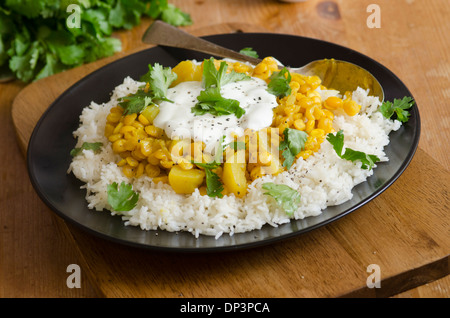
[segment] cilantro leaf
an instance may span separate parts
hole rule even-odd
[[[223,196],[222,191],[224,190],[222,182],[221,182],[219,177],[213,170],[219,167],[220,165],[221,164],[214,161],[210,163],[204,163],[192,162],[195,164],[200,167],[204,168],[206,177],[206,179],[207,195],[211,197],[217,197],[222,198]]]
[[[108,196],[107,200],[108,202],[114,210],[119,212],[124,211],[129,211],[135,207],[139,198],[139,194],[132,190],[132,185],[122,182],[119,188],[117,183],[115,182],[107,186],[107,192]]]
[[[119,104],[124,110],[124,115],[135,113],[139,113],[149,105],[154,104],[156,100],[172,102],[166,97],[168,89],[173,81],[177,79],[177,74],[173,72],[170,67],[164,67],[156,62],[155,65],[148,65],[149,71],[145,74],[141,76],[140,80],[147,83],[148,87],[141,88],[135,93],[119,99]]]
[[[119,104],[124,110],[124,115],[135,113],[140,113],[144,108],[153,103],[153,96],[152,92],[147,92],[143,89],[139,89],[136,93],[130,95],[119,99]]]
[[[158,63],[155,63],[154,66],[149,65],[149,71],[141,77],[141,81],[144,81],[148,83],[153,94],[154,99],[169,101],[166,98],[168,88],[170,87],[171,83],[177,79],[177,74],[173,72],[170,67],[164,67]]]
[[[391,118],[395,112],[397,120],[403,122],[407,122],[409,119],[410,113],[406,110],[411,108],[416,102],[410,97],[406,97],[406,96],[401,99],[394,99],[393,103],[389,101],[384,101],[379,109],[385,118]]]
[[[70,154],[73,158],[82,152],[82,150],[92,150],[95,152],[101,151],[100,150],[103,145],[103,143],[99,142],[90,143],[88,142],[84,142],[81,147],[75,148],[71,150]]]
[[[161,20],[172,25],[177,26],[186,26],[192,24],[192,21],[190,15],[182,11],[178,8],[171,4],[167,4],[167,6],[162,9],[161,16]]]
[[[221,88],[223,86],[229,83],[244,80],[250,79],[250,77],[244,73],[238,73],[233,70],[229,73],[226,72],[228,65],[225,61],[221,62],[218,71],[214,63],[214,58],[210,58],[209,60],[204,59],[203,68],[203,84],[206,89],[213,87]]]
[[[239,106],[239,101],[232,99],[227,99],[221,96],[220,92],[220,88],[216,87],[211,87],[203,91],[202,90],[197,98],[199,102],[195,106],[191,108],[191,112],[197,115],[203,115],[209,113],[216,116],[229,115],[234,114],[238,118],[242,117],[245,113],[245,110]]]
[[[283,166],[289,169],[292,165],[294,161],[297,154],[303,149],[308,135],[303,131],[298,130],[289,128],[285,128],[284,133],[283,131],[284,136],[284,140],[280,143],[279,150],[283,150],[282,155],[284,159]]]
[[[300,201],[300,193],[297,191],[286,185],[281,184],[277,184],[270,182],[262,184],[262,188],[268,191],[263,194],[273,197],[279,206],[285,211],[287,215],[293,215],[298,208]]]
[[[241,48],[240,53],[251,57],[258,58],[259,56],[257,52],[250,47],[247,47],[242,49]]]
[[[175,26],[192,24],[191,16],[164,0],[61,0],[8,0],[0,2],[0,69],[3,75],[8,73],[25,82],[29,82],[87,63],[112,55],[121,50],[121,41],[111,36],[113,31],[120,29],[130,29],[139,24],[142,16],[149,16],[154,19],[160,19]],[[79,6],[79,10],[66,11],[70,3]]]
[[[361,168],[366,170],[367,169],[372,169],[376,162],[380,160],[376,155],[368,154],[348,148],[346,148],[344,154],[342,154],[342,150],[344,145],[344,137],[343,130],[339,130],[334,136],[332,133],[327,134],[327,140],[332,144],[335,151],[340,158],[354,162],[359,160],[362,164]]]
[[[270,77],[270,82],[269,82],[267,91],[272,94],[278,97],[282,97],[289,96],[291,92],[290,81],[291,81],[291,77],[290,73],[286,67],[284,67],[281,71],[277,72],[274,72]]]

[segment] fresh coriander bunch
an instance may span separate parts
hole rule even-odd
[[[114,30],[123,29],[130,29],[139,24],[143,15],[155,19],[161,19],[175,26],[188,25],[192,23],[190,16],[165,0],[19,0],[0,0],[0,77],[13,76],[25,82],[34,81],[65,70],[112,55],[121,50],[121,41],[111,36]],[[76,27],[69,27],[67,21],[72,17],[80,22]],[[67,10],[74,7],[78,10]]]

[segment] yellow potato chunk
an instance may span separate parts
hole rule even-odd
[[[229,158],[227,160],[224,164],[222,180],[225,186],[228,191],[235,194],[235,196],[240,198],[245,196],[247,192],[246,164],[245,159],[245,150],[240,150],[235,153]]]
[[[169,183],[176,193],[181,194],[190,194],[194,192],[196,188],[198,188],[203,182],[205,176],[205,172],[199,169],[195,169],[185,170],[178,166],[179,165],[174,165],[171,169],[169,173],[168,178]]]
[[[177,78],[171,85],[172,87],[177,85],[182,82],[189,81],[201,81],[202,79],[202,74],[203,70],[201,65],[194,64],[192,61],[182,61],[172,69],[173,72],[177,74]]]

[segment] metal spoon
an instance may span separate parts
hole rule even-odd
[[[326,87],[338,90],[342,94],[348,91],[354,91],[358,86],[364,89],[370,89],[370,95],[378,96],[381,102],[384,100],[384,92],[378,80],[368,71],[352,63],[344,61],[332,59],[325,59],[313,61],[302,67],[296,68],[289,68],[290,72],[295,72],[306,75],[316,75],[322,80],[322,84]],[[144,43],[187,49],[244,62],[248,62],[255,65],[261,62],[261,59],[251,57],[223,47],[203,39],[194,36],[178,28],[158,20],[153,23],[145,32],[142,39]]]

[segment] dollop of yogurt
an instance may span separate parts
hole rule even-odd
[[[225,98],[238,100],[245,113],[241,118],[237,118],[234,114],[223,116],[215,116],[211,114],[197,115],[191,112],[191,108],[198,102],[197,97],[203,89],[201,81],[193,81],[183,82],[174,87],[169,89],[166,97],[174,103],[163,101],[159,106],[160,112],[154,120],[153,124],[157,127],[164,129],[168,137],[172,139],[181,139],[190,138],[196,141],[200,141],[204,142],[206,146],[205,150],[212,153],[217,147],[223,136],[225,136],[225,142],[233,141],[232,134],[236,134],[241,137],[247,128],[257,131],[271,125],[273,118],[273,108],[277,106],[277,101],[275,96],[267,91],[267,86],[266,82],[258,78],[253,77],[248,80],[229,83],[221,87],[221,95]]]

